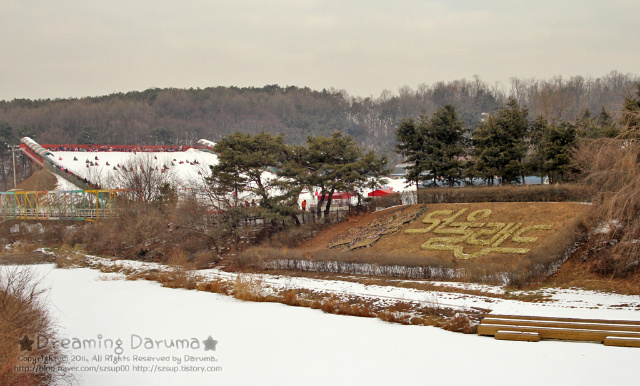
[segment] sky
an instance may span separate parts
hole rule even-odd
[[[319,90],[335,88],[354,96],[377,97],[385,89],[394,92],[406,84],[415,90],[419,85],[478,76],[487,83],[508,85],[511,77],[545,79],[578,75],[600,77],[612,71],[637,74],[640,67],[640,52],[637,48],[640,20],[640,2],[636,0],[393,0],[205,0],[0,0],[0,100],[81,97],[148,89],[153,87],[200,88],[220,86],[261,87],[268,84],[291,85]]]

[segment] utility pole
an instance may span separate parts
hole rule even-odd
[[[11,152],[12,150],[13,168],[13,180],[14,184],[13,188],[15,189],[17,185],[16,172],[15,152],[18,151],[19,151],[19,145],[12,145],[14,146],[10,146]]]

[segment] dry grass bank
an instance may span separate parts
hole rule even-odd
[[[248,249],[237,256],[235,262],[241,267],[341,273],[421,279],[474,281],[521,286],[550,274],[568,257],[567,253],[586,231],[585,218],[590,205],[570,203],[476,203],[472,204],[429,204],[425,213],[417,210],[422,206],[393,208],[375,213],[370,213],[352,221],[342,223],[321,232],[317,236],[295,248],[277,248],[266,246]],[[487,240],[499,233],[483,227],[494,224],[521,224],[519,229],[529,226],[527,233],[507,235],[500,246],[517,252],[492,251],[485,253]],[[410,233],[406,230],[429,228],[438,218],[443,227],[441,233],[425,232]],[[473,244],[460,239],[466,230],[484,229]],[[410,223],[402,223],[404,213],[419,211],[419,217]],[[435,242],[425,249],[434,237],[441,241]],[[439,248],[437,244],[447,244],[447,248]],[[544,225],[545,229],[537,229],[535,225]],[[460,217],[451,219],[458,212]]]
[[[44,300],[45,292],[31,270],[25,267],[14,267],[0,267],[0,385],[42,385],[53,384],[57,381],[64,380],[67,376],[64,371],[36,370],[33,367],[37,358],[49,356],[53,359],[48,365],[53,366],[62,362],[56,363],[55,359],[61,359],[59,348],[48,345],[33,344],[39,337],[41,341],[50,340],[56,336],[55,326],[48,312],[47,305]]]
[[[605,277],[618,278],[629,278],[640,273],[640,201],[640,143],[636,130],[622,133],[619,138],[584,141],[575,155],[576,165],[582,171],[584,184],[596,191],[594,216],[599,222],[590,237],[588,250],[584,253],[583,260],[588,269]]]

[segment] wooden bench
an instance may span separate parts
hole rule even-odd
[[[563,318],[505,315],[486,315],[478,327],[478,335],[493,336],[497,339],[506,340],[516,340],[537,341],[544,339],[603,342],[608,341],[607,345],[615,345],[629,347],[640,347],[640,321],[591,319]]]
[[[510,315],[496,314],[487,314],[483,319],[506,319],[529,320],[552,321],[575,322],[600,323],[603,324],[621,324],[640,325],[640,321],[620,320],[596,319],[572,318],[553,317],[537,316]]]
[[[631,347],[640,347],[640,338],[620,337],[608,337],[604,339],[604,345],[610,346]]]
[[[541,340],[539,333],[530,332],[510,331],[500,330],[495,333],[495,339],[500,340],[507,340],[522,341],[537,342]]]
[[[519,320],[515,319],[503,319],[485,318],[482,324],[488,324],[518,326],[543,327],[555,328],[601,330],[632,332],[636,332],[640,333],[640,325],[622,324],[603,324],[591,322],[576,322],[554,321]]]

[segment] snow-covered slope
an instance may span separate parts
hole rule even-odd
[[[81,178],[85,178],[91,182],[97,183],[104,188],[116,188],[114,174],[122,173],[123,167],[141,160],[148,160],[159,173],[166,167],[169,174],[174,178],[177,185],[184,187],[188,185],[193,181],[200,181],[209,169],[209,165],[216,165],[218,161],[216,154],[193,149],[182,152],[77,152],[62,151],[52,152],[51,159],[58,165],[72,172]]]

